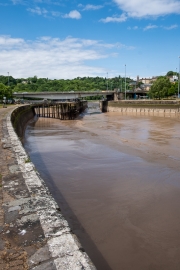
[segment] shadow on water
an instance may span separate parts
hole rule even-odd
[[[68,204],[61,192],[53,181],[53,180],[46,166],[41,157],[41,154],[36,152],[35,156],[31,153],[30,149],[26,143],[26,139],[28,127],[29,126],[34,127],[36,120],[37,122],[37,118],[35,118],[34,121],[30,121],[27,126],[26,129],[24,143],[24,147],[28,153],[37,170],[38,170],[42,178],[45,182],[51,193],[53,197],[56,201],[62,212],[62,213],[68,222],[70,227],[72,231],[78,238],[83,248],[90,258],[98,270],[112,270],[112,269],[102,255],[100,251],[99,251],[89,235],[81,224],[76,216]],[[40,167],[39,169],[39,165],[40,163]],[[42,172],[41,168],[43,168]]]

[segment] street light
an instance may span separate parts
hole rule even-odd
[[[179,57],[179,68],[178,81],[178,97],[179,99],[179,95],[180,85],[180,55]]]
[[[126,63],[125,65],[125,101],[126,99]]]
[[[7,72],[8,74],[8,87],[9,85],[9,72]]]
[[[108,71],[107,73],[107,92],[108,90]]]

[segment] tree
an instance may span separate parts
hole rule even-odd
[[[0,75],[0,82],[4,84],[6,86],[8,86],[8,83],[10,86],[14,86],[18,83],[16,83],[16,79],[15,79],[11,76],[7,77],[9,76],[6,76]]]
[[[174,74],[174,72],[172,71],[168,71],[170,72],[167,72],[166,76],[173,76]]]
[[[3,100],[4,95],[5,97],[5,92],[7,88],[3,83],[0,83],[0,100]]]
[[[157,98],[160,99],[168,96],[169,94],[168,92],[171,87],[171,82],[170,84],[169,78],[165,77],[157,77],[159,78],[155,81],[151,87],[149,92],[149,96],[153,98]]]
[[[6,86],[2,83],[0,83],[0,100],[3,100],[3,97],[7,97],[5,98],[8,99],[12,98],[12,90],[10,89],[11,88]]]

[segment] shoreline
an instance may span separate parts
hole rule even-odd
[[[11,114],[16,107],[6,108],[0,111],[1,119],[1,148],[2,156],[6,156],[3,160],[2,169],[7,168],[2,172],[1,203],[1,238],[0,243],[1,269],[32,269],[36,270],[45,269],[53,270],[64,269],[81,269],[81,266],[88,270],[94,270],[96,269],[87,255],[84,251],[76,236],[72,232],[67,222],[64,218],[59,207],[53,198],[44,182],[40,177],[34,166],[30,160],[12,126],[11,119]]]

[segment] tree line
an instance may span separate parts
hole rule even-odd
[[[0,99],[1,101],[5,95],[7,99],[12,98],[12,93],[15,92],[57,92],[81,91],[85,91],[112,90],[117,89],[122,92],[124,92],[125,88],[129,90],[133,90],[135,86],[132,84],[133,80],[129,78],[125,78],[120,76],[112,78],[94,77],[78,77],[74,79],[58,79],[38,78],[37,76],[26,78],[20,78],[16,79],[11,76],[6,76],[0,75]],[[178,82],[171,83],[168,77],[178,74],[170,70],[165,76],[161,76],[153,83],[149,92],[149,96],[152,98],[162,98],[177,95],[178,91]],[[137,86],[135,87],[141,87],[141,81]]]
[[[121,89],[123,92],[125,88],[125,78],[119,77],[112,78],[94,77],[78,77],[74,79],[55,79],[41,78],[37,78],[37,76],[26,78],[20,78],[16,79],[11,76],[2,76],[1,74],[0,79],[0,101],[5,94],[7,99],[11,97],[13,92],[58,92],[81,91],[89,91],[108,90]],[[126,87],[131,80],[130,78],[126,78]]]
[[[106,89],[111,90],[117,88],[124,88],[125,86],[125,78],[120,77],[110,78],[109,79],[101,77],[78,77],[74,79],[54,79],[54,80],[46,78],[37,78],[37,76],[27,78],[15,79],[11,76],[7,77],[8,76],[2,76],[1,74],[0,78],[0,82],[4,84],[6,86],[8,86],[16,92],[40,92],[53,91],[51,92],[60,91],[64,91],[62,92],[71,91],[87,91],[108,90]],[[131,80],[130,78],[126,78],[126,83],[128,84]]]

